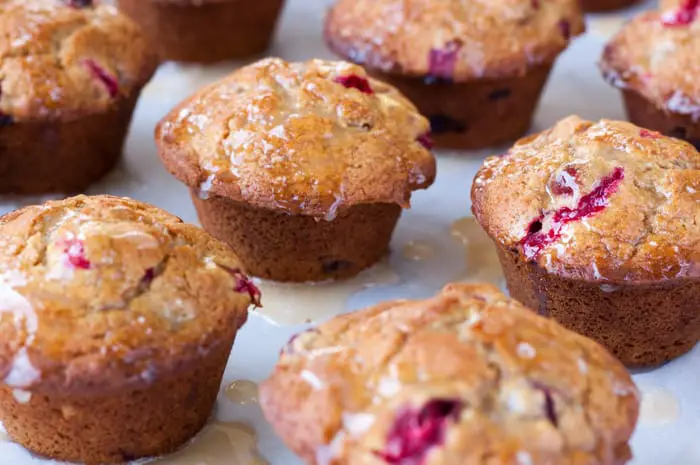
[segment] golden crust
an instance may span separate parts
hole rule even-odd
[[[127,98],[146,83],[156,68],[157,62],[138,26],[111,6],[99,4],[81,8],[68,6],[64,0],[0,0],[0,113],[11,116],[15,121],[69,118],[105,111],[113,105],[115,98]]]
[[[435,159],[419,141],[429,133],[429,122],[417,112],[414,106],[392,87],[368,78],[362,68],[348,63],[314,60],[303,63],[289,63],[272,57],[240,69],[225,79],[204,89],[181,104],[162,120],[155,132],[160,154],[171,173],[190,187],[262,208],[299,214],[330,218],[354,205],[369,203],[396,203],[407,207],[412,190],[424,188],[432,184],[435,174]],[[360,86],[369,85],[371,92],[346,87],[337,80],[352,76],[357,77]]]
[[[434,74],[430,64],[430,57],[434,50],[447,50],[459,43],[451,76],[444,76],[456,81],[465,81],[482,78],[500,78],[524,75],[530,69],[553,62],[559,53],[568,46],[570,38],[585,31],[583,17],[577,0],[386,0],[339,0],[330,11],[326,21],[326,40],[336,52],[352,61],[387,72],[421,77]]]
[[[665,109],[672,112],[691,115],[695,118],[700,118],[700,63],[698,59],[700,52],[700,20],[696,20],[686,25],[665,26],[664,22],[675,15],[678,7],[667,1],[667,8],[661,11],[652,11],[641,13],[624,26],[620,32],[607,44],[600,65],[602,71],[607,80],[616,87],[634,90],[661,109]]]
[[[494,240],[509,249],[515,248],[548,271],[575,278],[615,281],[649,281],[683,278],[698,278],[700,274],[700,153],[689,143],[640,128],[630,123],[606,120],[591,123],[572,115],[545,132],[522,139],[504,155],[488,158],[475,178],[472,190],[473,209],[481,225]],[[555,220],[570,214],[574,220]],[[543,237],[551,232],[555,235],[550,240]]]
[[[487,285],[450,285],[434,297],[423,301],[395,301],[336,318],[314,330],[299,335],[284,351],[271,377],[261,387],[261,404],[267,417],[288,445],[310,464],[352,465],[385,463],[376,454],[385,448],[394,422],[405,408],[417,408],[434,399],[455,399],[463,405],[460,414],[449,423],[442,443],[427,451],[425,464],[517,465],[546,463],[553,465],[618,465],[628,460],[628,441],[636,423],[639,402],[637,390],[625,368],[596,343],[541,317]]]
[[[218,336],[232,325],[240,326],[245,322],[251,298],[246,292],[236,292],[241,277],[232,272],[240,267],[237,257],[226,246],[199,229],[164,211],[133,200],[108,196],[78,197],[25,208],[0,218],[0,378],[8,385],[40,392],[60,390],[62,394],[142,385],[169,375],[175,369],[197,360],[201,353],[221,343]]]

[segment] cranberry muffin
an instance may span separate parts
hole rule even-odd
[[[119,8],[142,26],[150,41],[156,48],[163,59],[184,62],[207,63],[244,58],[264,52],[269,46],[285,0],[118,0]]]
[[[637,4],[641,0],[581,0],[582,7],[585,12],[606,12],[625,8]]]
[[[430,119],[434,139],[438,147],[474,149],[510,142],[524,134],[530,126],[540,96],[557,56],[567,47],[572,37],[583,32],[584,24],[578,0],[501,0],[479,1],[445,0],[339,0],[328,14],[325,27],[325,38],[331,49],[344,58],[367,67],[372,75],[397,87]]]
[[[642,13],[629,22],[605,47],[600,66],[606,80],[621,90],[629,119],[640,126],[659,131],[667,135],[684,139],[700,148],[700,65],[697,58],[700,53],[700,3],[696,0],[666,2],[666,7],[661,11],[650,11]]]
[[[83,1],[41,0],[3,0],[0,6],[0,194],[39,194],[53,192],[79,192],[108,172],[119,160],[133,111],[141,89],[148,82],[156,67],[156,63],[138,26],[110,6]]]
[[[564,465],[622,465],[630,459],[629,440],[638,417],[639,395],[626,369],[598,344],[532,312],[489,285],[452,284],[428,300],[387,302],[356,313],[339,316],[318,328],[297,336],[283,351],[273,374],[261,387],[261,405],[266,416],[289,447],[308,464],[323,465],[393,464]]]
[[[292,64],[273,57],[245,67],[187,99],[162,120],[155,132],[159,153],[169,171],[189,187],[203,228],[235,249],[250,274],[280,281],[317,281],[350,277],[375,263],[387,252],[390,239],[402,209],[408,207],[412,191],[430,186],[435,176],[435,161],[430,151],[429,124],[403,96],[390,86],[367,77],[363,68],[347,63],[316,60]]]
[[[559,122],[551,130],[520,140],[507,154],[487,159],[475,179],[472,190],[473,211],[478,221],[496,244],[511,295],[542,314],[554,318],[565,326],[599,341],[628,366],[652,366],[661,364],[690,350],[700,338],[700,224],[700,154],[688,143],[624,122],[609,121],[589,122],[573,116]]]
[[[91,465],[123,462],[172,452],[203,428],[211,412],[220,387],[220,382],[236,333],[246,320],[248,304],[259,302],[259,293],[240,270],[238,259],[229,248],[201,230],[157,208],[128,199],[105,196],[89,197],[82,196],[21,209],[0,219],[0,420],[13,440],[43,457]]]

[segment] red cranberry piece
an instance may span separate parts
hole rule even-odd
[[[13,117],[4,113],[0,112],[0,127],[5,126],[11,125],[14,121]]]
[[[74,8],[84,8],[92,6],[93,2],[92,0],[67,0],[67,6]]]
[[[550,191],[555,195],[573,195],[578,186],[577,180],[578,172],[575,167],[568,167],[560,172],[550,186]]]
[[[108,73],[100,66],[94,61],[90,59],[85,60],[85,64],[93,75],[96,78],[101,81],[106,88],[110,96],[113,97],[117,96],[119,89],[119,85],[116,79]]]
[[[640,131],[640,135],[642,138],[659,139],[661,136],[661,134],[655,131],[651,131],[646,129],[641,129]]]
[[[540,5],[540,4],[539,0],[531,0],[531,4],[534,9],[539,9]]]
[[[560,20],[558,24],[558,26],[562,35],[565,39],[570,39],[571,35],[571,26],[569,21],[567,20]]]
[[[700,6],[700,0],[685,0],[678,8],[677,10],[668,12],[662,15],[662,24],[667,27],[685,26],[695,21],[697,17]]]
[[[75,239],[71,239],[64,242],[64,250],[68,263],[73,267],[79,269],[87,270],[91,268],[91,262],[86,258],[84,244],[81,240]]]
[[[353,74],[349,75],[336,77],[334,81],[342,85],[347,88],[356,89],[363,93],[370,95],[374,93],[367,78],[366,78]]]
[[[234,278],[236,282],[234,289],[235,292],[242,293],[246,293],[250,296],[252,303],[255,307],[262,307],[261,302],[261,292],[257,286],[239,269],[231,268],[224,265],[216,264],[222,269],[229,273]]]
[[[453,77],[454,71],[457,61],[457,55],[462,46],[462,42],[454,40],[447,43],[443,49],[431,49],[429,53],[429,75],[435,78],[450,79]]]
[[[601,179],[597,186],[588,194],[582,197],[574,208],[564,207],[554,212],[551,216],[551,228],[546,231],[542,227],[544,216],[536,218],[529,226],[526,234],[521,243],[525,257],[529,260],[535,259],[543,249],[556,241],[561,235],[562,228],[568,223],[586,218],[604,210],[607,206],[609,198],[613,195],[624,178],[624,169],[618,166],[611,174]]]
[[[434,143],[431,137],[430,131],[426,133],[421,135],[416,140],[424,147],[429,150],[430,150],[434,147]]]
[[[430,450],[444,443],[448,423],[457,421],[463,406],[460,401],[451,399],[436,399],[430,401],[421,408],[417,410],[410,408],[403,409],[399,412],[391,429],[388,434],[386,446],[382,451],[377,451],[375,454],[390,464],[405,465],[417,465],[421,464]]]
[[[558,421],[559,421],[555,406],[554,400],[551,389],[539,383],[535,383],[533,387],[543,393],[544,399],[544,408],[545,414],[549,421],[556,427],[558,426]]]

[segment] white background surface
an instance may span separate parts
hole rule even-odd
[[[414,263],[396,253],[391,256],[391,265],[401,277],[397,285],[367,290],[354,295],[347,303],[346,310],[356,309],[390,298],[424,297],[432,294],[449,281],[456,280],[464,269],[463,247],[450,238],[449,227],[455,220],[470,214],[469,188],[475,172],[484,156],[499,152],[499,148],[482,152],[462,153],[438,153],[438,182],[429,190],[414,196],[413,209],[405,213],[400,222],[392,244],[396,252],[410,240],[428,241],[436,247],[435,259]],[[163,67],[144,93],[135,117],[123,165],[106,180],[91,189],[90,193],[108,193],[128,196],[160,206],[188,221],[195,222],[196,216],[185,188],[169,176],[161,166],[156,154],[152,136],[154,125],[172,106],[204,84],[224,75],[240,64],[231,64],[205,69],[168,64]],[[635,375],[635,379],[643,390],[667,389],[680,404],[680,416],[675,420],[662,425],[657,421],[642,421],[633,439],[634,465],[700,465],[700,348],[660,369]],[[589,17],[590,33],[580,39],[560,58],[536,116],[533,131],[547,128],[559,119],[573,113],[592,119],[624,117],[618,93],[602,81],[596,66],[606,36],[621,25],[622,14]],[[258,316],[253,316],[239,335],[226,375],[227,382],[239,379],[263,380],[274,366],[280,348],[292,334],[301,330],[299,326],[278,327]],[[272,54],[292,60],[333,57],[321,42],[321,27],[324,9],[331,0],[289,0]],[[243,421],[252,425],[258,431],[260,452],[274,465],[300,465],[299,461],[279,441],[264,420],[257,405],[239,406],[221,399],[217,408],[217,419]],[[16,445],[0,442],[0,465],[33,465],[50,463],[32,457]],[[37,199],[0,200],[0,213]],[[249,465],[228,460],[212,462],[186,462],[190,465]]]

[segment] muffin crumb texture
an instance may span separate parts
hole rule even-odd
[[[259,303],[260,293],[241,271],[236,256],[225,246],[198,229],[159,209],[127,199],[106,196],[92,197],[80,196],[39,206],[24,208],[0,218],[0,377],[6,386],[48,394],[73,395],[80,393],[104,394],[118,389],[143,387],[162,377],[168,377],[177,366],[182,367],[221,342],[217,338],[219,333],[244,324],[249,303]]]
[[[336,52],[354,62],[389,73],[426,78],[426,84],[441,81],[467,81],[484,78],[499,78],[525,75],[528,70],[552,63],[573,37],[583,32],[584,24],[578,0],[501,0],[464,2],[456,0],[439,1],[421,0],[341,0],[331,9],[326,25],[325,38]]]
[[[155,66],[155,59],[138,27],[113,7],[84,0],[2,0],[0,4],[0,33],[4,39],[0,43],[0,126],[17,121],[53,120],[61,118],[73,119],[81,115],[102,112],[112,107],[116,98],[127,98],[149,78]]]
[[[429,123],[393,88],[368,77],[362,68],[348,63],[314,60],[303,63],[289,63],[272,57],[241,69],[225,79],[206,88],[179,106],[160,123],[156,134],[161,156],[172,173],[206,198],[210,193],[256,207],[294,214],[307,215],[331,220],[354,205],[373,203],[397,203],[407,208],[412,190],[429,186],[435,177],[435,162],[430,152]]]
[[[700,53],[700,21],[697,20],[700,4],[697,0],[685,0],[681,2],[670,2],[660,11],[650,11],[641,13],[624,26],[605,48],[601,63],[601,68],[607,80],[616,87],[634,91],[655,104],[657,108],[684,115],[689,115],[697,122],[700,118],[700,81],[694,77],[700,75],[700,65],[697,58]]]
[[[521,140],[507,153],[487,159],[475,180],[472,193],[475,214],[489,235],[498,243],[509,249],[518,249],[527,261],[535,262],[548,271],[573,278],[619,281],[649,281],[700,276],[700,155],[692,145],[628,123],[605,120],[590,123],[574,116],[563,120],[548,131]]]
[[[639,399],[636,388],[623,366],[597,344],[539,316],[487,285],[449,285],[437,296],[428,300],[388,302],[356,313],[341,316],[294,338],[282,352],[278,366],[261,388],[261,404],[266,415],[286,443],[308,463],[338,465],[360,463],[415,464],[576,464],[619,465],[630,459],[628,442],[637,420]]]

